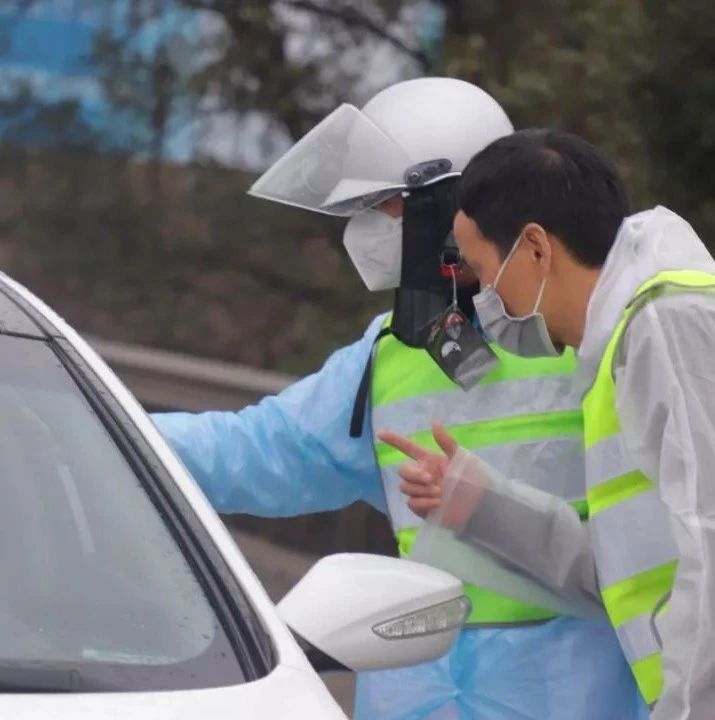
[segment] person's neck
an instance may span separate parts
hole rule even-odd
[[[589,302],[601,273],[601,268],[590,268],[582,266],[576,266],[572,271],[568,284],[565,288],[557,317],[554,318],[557,332],[563,343],[575,348],[579,347],[583,339]]]

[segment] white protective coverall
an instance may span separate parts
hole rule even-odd
[[[668,610],[656,621],[663,645],[664,689],[651,714],[652,720],[712,720],[715,716],[715,295],[691,292],[666,294],[650,302],[634,316],[624,336],[615,364],[616,405],[626,446],[637,467],[655,483],[668,514],[669,526],[680,559]],[[504,476],[461,449],[448,468],[441,508],[435,512],[419,538],[414,557],[440,565],[439,554],[444,551],[442,524],[454,528],[453,511],[479,488],[483,494],[460,536],[479,549],[531,575],[534,579],[579,602],[598,603],[600,598],[588,528],[580,523],[572,508],[561,500]],[[688,269],[715,273],[715,262],[688,223],[662,206],[629,217],[622,226],[589,303],[584,336],[579,352],[582,391],[592,384],[601,358],[627,303],[645,281],[660,271]],[[461,577],[471,576],[466,567]]]

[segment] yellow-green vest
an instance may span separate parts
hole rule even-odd
[[[511,478],[537,479],[535,485],[575,503],[580,513],[586,515],[581,402],[573,387],[573,374],[576,368],[575,355],[570,351],[560,358],[524,359],[494,347],[501,363],[474,388],[465,393],[442,372],[425,350],[409,348],[390,334],[379,340],[375,353],[371,390],[372,422],[373,432],[390,429],[408,436],[426,447],[434,447],[430,427],[434,420],[441,420],[462,446],[474,451]],[[406,459],[399,451],[375,440],[375,452],[382,476],[391,522],[402,557],[409,554],[421,520],[409,510],[405,497],[399,491],[398,467]],[[467,622],[471,625],[506,625],[547,620],[555,613],[467,584],[465,590],[474,607]]]
[[[593,384],[583,399],[587,494],[590,526],[601,593],[606,609],[645,701],[652,705],[660,695],[663,679],[659,637],[655,625],[656,616],[665,608],[671,591],[677,566],[677,552],[669,530],[666,509],[653,482],[635,466],[625,448],[616,407],[616,390],[613,371],[620,343],[632,317],[649,302],[666,293],[681,292],[702,292],[706,287],[715,291],[715,276],[700,271],[668,271],[657,274],[640,287],[623,313],[604,352]]]

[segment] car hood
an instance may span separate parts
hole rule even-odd
[[[289,718],[304,717],[316,720],[347,720],[345,716],[315,672],[280,664],[270,675],[258,681],[236,686],[198,690],[140,693],[50,694],[0,694],[0,717],[16,720],[35,720],[51,717],[55,720],[217,720],[238,720],[242,718],[260,720],[281,720]]]

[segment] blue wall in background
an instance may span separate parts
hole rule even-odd
[[[0,117],[0,142],[9,140],[42,146],[63,141],[82,143],[82,133],[107,149],[140,152],[146,148],[130,146],[138,137],[147,134],[146,119],[134,118],[135,127],[127,127],[127,116],[118,114],[110,107],[98,79],[98,69],[92,56],[94,41],[99,32],[108,31],[120,38],[128,26],[128,0],[39,0],[28,11],[9,10],[0,4],[0,101],[4,101],[6,109],[21,88],[29,89],[35,102],[12,103]],[[140,32],[133,35],[132,47],[142,53],[150,64],[154,48],[170,33],[190,33],[196,23],[190,15],[171,9],[171,1],[164,1],[165,9],[160,19],[146,24]],[[192,153],[190,134],[185,131],[191,119],[185,105],[176,105],[169,127],[165,153],[169,159],[182,161],[190,158]],[[49,115],[45,112],[43,123],[36,112],[38,105],[55,104],[67,100],[77,100],[79,111],[71,127],[62,127],[68,117],[58,112],[52,127],[47,127]]]

